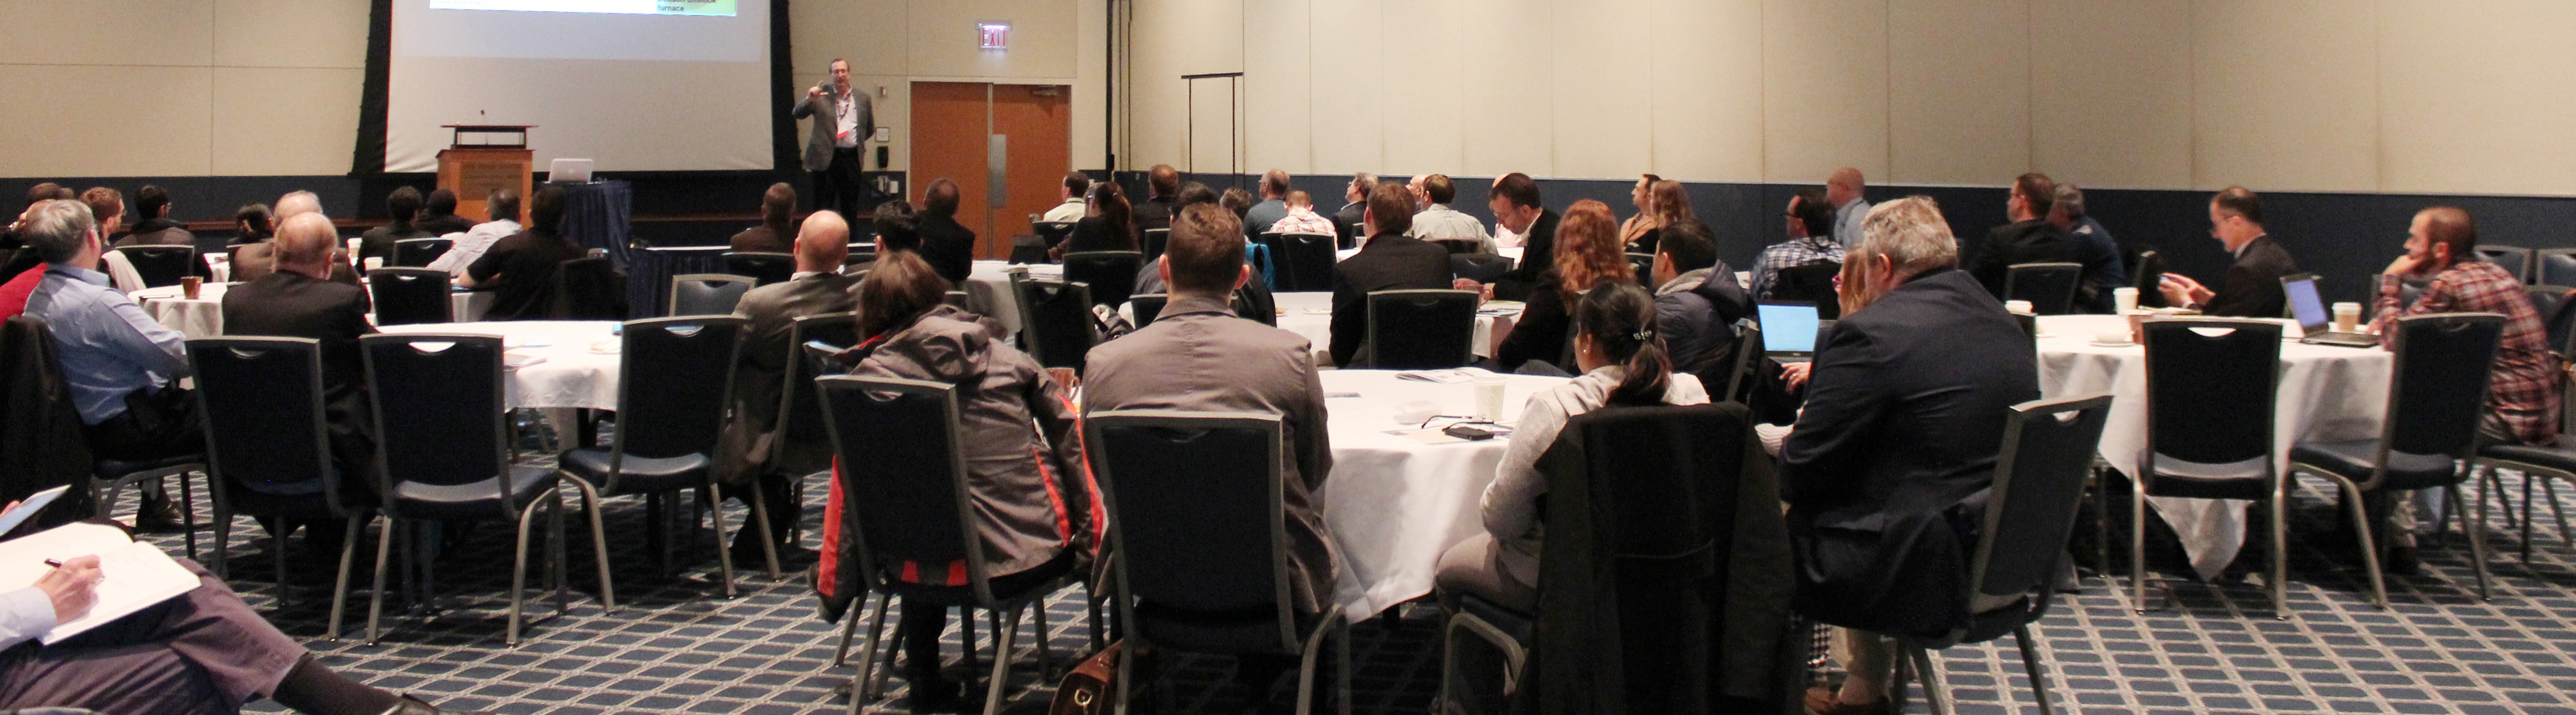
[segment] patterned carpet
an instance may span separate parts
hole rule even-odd
[[[2477,600],[2463,537],[2425,548],[2423,575],[2390,579],[2392,610],[2371,608],[2356,553],[2337,538],[2336,509],[2324,482],[2306,481],[2292,517],[2289,619],[2276,619],[2247,558],[2218,586],[2192,581],[2172,546],[2150,546],[2150,566],[2167,579],[2172,606],[2137,616],[2130,610],[2124,573],[2111,583],[2093,575],[2036,629],[2049,662],[2053,699],[2065,711],[2087,713],[2383,712],[2394,713],[2576,713],[2576,562],[2544,507],[2528,567],[2514,555],[2521,542],[2500,509],[2490,513],[2495,599]],[[363,537],[342,640],[323,641],[333,565],[328,558],[289,562],[294,604],[277,606],[269,536],[247,518],[233,524],[233,585],[288,633],[308,641],[332,666],[378,686],[414,693],[448,707],[515,713],[839,713],[853,668],[831,666],[840,628],[820,620],[800,573],[812,557],[791,559],[786,583],[773,583],[752,564],[738,564],[740,597],[724,601],[715,587],[713,541],[704,530],[675,578],[662,576],[650,554],[641,499],[616,499],[604,513],[621,609],[606,615],[591,596],[591,550],[577,511],[567,510],[574,601],[565,614],[533,592],[545,573],[532,556],[529,632],[521,648],[503,646],[512,529],[487,523],[436,562],[438,615],[410,618],[389,598],[382,644],[362,644],[374,537]],[[1353,629],[1354,705],[1358,713],[1426,713],[1437,684],[1440,657],[1430,610],[1414,606],[1410,620],[1376,619]],[[1960,713],[2037,712],[2016,652],[2009,640],[1957,647],[1936,656]],[[1252,708],[1225,658],[1179,656],[1165,663],[1164,713],[1237,713]],[[1055,595],[1048,608],[1049,640],[1058,658],[1089,649],[1083,594],[1078,587]],[[1043,713],[1054,686],[1023,650],[1008,683],[1011,713]],[[899,677],[869,712],[911,712]],[[819,476],[806,489],[806,524],[818,523],[824,490]],[[952,617],[947,652],[953,677],[964,677]],[[2520,506],[2520,480],[2510,474],[2503,481]],[[180,537],[151,537],[178,554]],[[1918,691],[1910,711],[1927,712]],[[277,712],[264,700],[248,710]],[[2089,541],[2077,551],[2090,564]]]

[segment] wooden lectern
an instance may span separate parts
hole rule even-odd
[[[454,192],[458,198],[456,214],[481,223],[488,217],[487,197],[492,190],[503,188],[515,189],[522,198],[517,220],[523,224],[527,222],[528,196],[532,188],[533,152],[527,148],[527,132],[533,125],[454,125],[441,125],[454,131],[451,148],[440,151],[437,187]]]

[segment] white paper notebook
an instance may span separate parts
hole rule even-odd
[[[43,562],[47,559],[63,560],[88,555],[100,557],[103,578],[96,586],[97,600],[85,616],[57,626],[42,637],[40,642],[50,645],[188,592],[201,585],[200,579],[150,543],[137,542],[115,527],[85,523],[75,523],[0,543],[0,592],[28,587],[53,568]]]

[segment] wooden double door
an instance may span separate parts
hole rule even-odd
[[[918,206],[931,183],[942,177],[956,182],[962,191],[957,221],[978,233],[977,258],[999,259],[1010,253],[1012,236],[1032,232],[1030,214],[1041,214],[1059,203],[1060,180],[1070,168],[1071,107],[1069,86],[949,82],[914,82],[911,91],[911,132],[913,143],[910,197]]]

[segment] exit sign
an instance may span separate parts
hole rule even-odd
[[[1010,28],[1008,23],[985,22],[978,24],[981,37],[981,48],[988,50],[1007,50]]]

